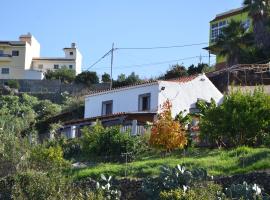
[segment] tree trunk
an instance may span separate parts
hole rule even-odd
[[[270,34],[268,30],[267,29],[267,19],[261,18],[257,19],[255,19],[253,20],[254,26],[254,34],[255,42],[258,48],[266,49],[270,47]]]

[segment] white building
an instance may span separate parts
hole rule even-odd
[[[222,94],[204,74],[196,76],[184,77],[179,79],[163,81],[153,81],[115,89],[93,93],[85,97],[85,109],[84,118],[94,118],[99,116],[114,115],[118,113],[158,113],[161,111],[161,107],[166,100],[170,100],[172,104],[172,114],[174,118],[180,111],[185,111],[189,112],[196,108],[196,103],[199,98],[208,101],[210,101],[212,97],[217,103],[221,103],[223,96]]]
[[[28,34],[19,36],[19,41],[0,41],[0,79],[31,79],[40,80],[44,78],[44,73],[48,70],[53,70],[58,69],[62,67],[66,67],[75,70],[77,75],[81,72],[82,56],[77,47],[75,43],[71,43],[71,47],[63,49],[65,54],[65,57],[56,58],[50,58],[40,57],[40,45],[38,41],[29,33]]]

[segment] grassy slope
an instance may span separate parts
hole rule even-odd
[[[236,149],[228,151],[222,150],[206,150],[198,149],[194,150],[186,156],[180,155],[173,155],[165,158],[157,157],[154,158],[146,157],[128,164],[127,169],[127,175],[130,177],[135,177],[139,178],[147,176],[156,176],[159,172],[160,166],[165,164],[167,165],[174,166],[178,164],[184,165],[191,168],[194,167],[201,167],[207,169],[210,175],[229,175],[241,173],[245,173],[257,170],[270,169],[270,148],[256,148],[256,149],[245,147],[241,147]],[[107,174],[112,175],[118,177],[124,177],[126,165],[124,164],[104,163],[100,163],[94,166],[74,171],[74,177],[80,179],[86,177],[97,177],[101,174]]]

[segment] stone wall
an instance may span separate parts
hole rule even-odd
[[[19,92],[28,93],[60,93],[67,92],[74,95],[81,94],[83,95],[89,93],[89,91],[96,90],[101,90],[110,88],[108,83],[94,84],[89,87],[83,84],[73,83],[69,84],[65,83],[63,83],[59,80],[16,80],[18,81],[20,86],[19,91]],[[6,84],[8,80],[5,80],[1,79],[0,81],[0,85]]]

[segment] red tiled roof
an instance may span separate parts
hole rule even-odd
[[[158,83],[160,81],[174,82],[183,83],[191,81],[197,77],[198,77],[198,73],[197,75],[187,76],[173,79],[161,80],[155,80],[140,82],[133,84],[121,87],[117,87],[110,90],[110,89],[96,91],[92,91],[89,95],[103,93],[103,92],[107,92],[116,91],[116,90],[128,88],[138,86],[149,85]],[[88,96],[87,94],[86,96]]]

